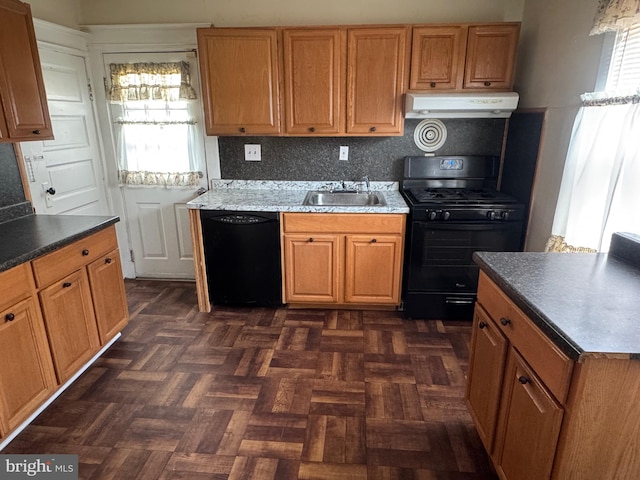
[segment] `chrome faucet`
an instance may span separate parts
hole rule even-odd
[[[364,182],[366,186],[366,189],[367,193],[371,193],[369,177],[365,175],[362,179]]]

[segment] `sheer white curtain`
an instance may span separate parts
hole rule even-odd
[[[196,110],[199,106],[195,91],[192,87],[188,62],[147,62],[110,64],[111,87],[109,93],[119,167],[119,180],[122,185],[133,186],[156,186],[189,187],[198,185],[203,176],[204,158],[196,127]]]
[[[552,231],[553,235],[548,245],[549,250],[563,241],[570,246],[587,248],[603,252],[608,251],[611,234],[617,231],[640,232],[640,105],[638,97],[632,97],[619,101],[613,99],[603,102],[587,101],[577,115],[568,152]]]

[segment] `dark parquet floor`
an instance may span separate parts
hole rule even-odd
[[[210,314],[198,313],[193,283],[134,280],[126,282],[131,319],[121,338],[59,398],[5,448],[2,453],[78,453],[80,479],[261,479],[385,479],[486,480],[496,478],[463,403],[471,326],[468,322],[406,321],[396,312],[279,309],[271,308],[217,308]]]

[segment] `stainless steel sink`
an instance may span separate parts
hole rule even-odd
[[[386,202],[382,194],[378,192],[371,192],[339,191],[309,191],[303,201],[303,205],[308,206],[385,206]]]

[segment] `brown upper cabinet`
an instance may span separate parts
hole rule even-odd
[[[346,56],[345,43],[345,32],[338,28],[328,28],[302,29],[284,29],[282,35],[283,42],[284,88],[286,133],[298,135],[336,135],[344,131],[344,95]]]
[[[404,122],[402,107],[402,96],[406,89],[405,80],[409,62],[408,49],[410,27],[406,26],[252,28],[198,28],[198,42],[207,135],[291,135],[299,136],[402,135]]]
[[[413,30],[411,69],[409,89],[427,91],[445,90],[449,91],[486,90],[509,91],[513,88],[516,54],[520,28],[520,23],[501,23],[497,24],[467,25],[433,25],[415,26]]]
[[[0,142],[9,142],[53,139],[53,132],[46,99],[46,95],[30,9],[29,5],[16,0],[0,0],[0,102],[1,106],[0,121]]]
[[[249,135],[278,134],[280,130],[280,102],[278,64],[278,31],[274,28],[201,28],[197,31],[206,131],[207,135]]]
[[[348,29],[348,68],[347,91],[347,134],[362,135],[403,135],[404,119],[402,105],[403,94],[405,90],[405,73],[408,62],[407,40],[409,36],[409,27],[400,26],[398,27],[384,27],[352,28]]]

